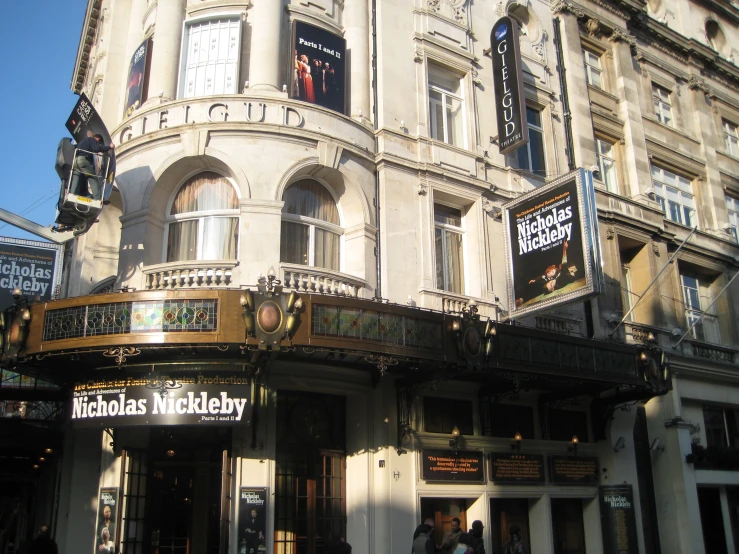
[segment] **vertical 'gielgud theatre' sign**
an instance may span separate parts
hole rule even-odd
[[[529,142],[527,121],[525,115],[524,89],[522,80],[521,59],[519,48],[519,33],[518,24],[508,16],[499,19],[495,24],[491,33],[491,53],[493,61],[494,84],[498,137],[500,153],[505,154],[514,150]]]

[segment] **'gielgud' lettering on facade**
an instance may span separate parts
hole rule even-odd
[[[231,415],[235,413],[235,420],[240,421],[242,417],[247,400],[242,398],[230,398],[226,392],[221,392],[219,396],[209,397],[208,392],[201,392],[197,398],[194,392],[188,392],[186,397],[178,398],[162,397],[157,393],[152,393],[153,403],[152,415],[196,414],[215,415]],[[146,415],[148,408],[147,399],[127,399],[125,393],[120,393],[116,399],[105,400],[102,395],[96,395],[93,401],[87,396],[73,397],[73,406],[72,419],[95,418],[100,417]]]

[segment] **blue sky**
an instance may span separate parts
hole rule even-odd
[[[5,114],[5,133],[0,141],[5,158],[4,163],[1,207],[42,225],[49,226],[54,222],[56,201],[59,189],[59,179],[54,169],[56,146],[62,137],[69,136],[64,124],[77,99],[70,86],[87,0],[39,0],[35,2],[6,2],[4,9],[6,26],[0,37],[0,48],[6,53],[3,57],[3,72],[7,84],[0,89],[0,96]],[[43,240],[11,225],[0,222],[0,236]]]

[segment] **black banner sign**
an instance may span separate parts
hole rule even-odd
[[[484,464],[482,452],[474,451],[461,451],[457,452],[445,450],[422,450],[422,479],[431,481],[484,482]]]
[[[238,528],[239,546],[237,550],[238,554],[256,554],[265,552],[266,546],[265,542],[267,532],[266,528],[268,488],[241,487],[239,497],[239,509]]]
[[[525,484],[539,484],[545,482],[544,463],[544,459],[543,455],[522,454],[490,453],[490,479],[496,484],[506,483]]]
[[[297,20],[294,25],[292,75],[290,97],[325,107],[345,114],[346,74],[346,39],[320,28]]]
[[[67,129],[78,143],[88,136],[88,130],[93,134],[100,134],[103,138],[103,144],[111,144],[111,138],[105,125],[91,102],[84,93],[81,93],[79,98],[74,108],[65,125]]]
[[[604,554],[639,554],[635,510],[633,496],[632,485],[628,484],[604,486],[599,487],[602,538]]]
[[[116,551],[115,546],[117,542],[116,527],[118,512],[118,488],[101,488],[99,493],[97,513],[96,537],[95,541],[94,554],[115,554]]]
[[[550,479],[552,483],[563,484],[597,484],[599,480],[598,471],[598,459],[594,457],[566,456],[550,456]]]
[[[593,218],[594,196],[591,177],[582,170],[578,170],[537,189],[504,206],[504,215],[509,296],[509,306],[513,316],[521,315],[581,299],[600,292],[602,279],[597,233],[597,221]]]
[[[250,420],[250,389],[248,377],[242,375],[199,375],[172,378],[164,376],[153,379],[130,377],[124,379],[91,381],[76,385],[72,393],[70,414],[72,427],[114,427],[144,425],[229,425],[248,424]]]
[[[30,300],[37,298],[43,301],[50,300],[54,292],[55,285],[58,281],[57,269],[59,265],[62,246],[43,242],[0,237],[0,310],[4,310],[13,304],[12,291],[17,288]]]
[[[519,47],[519,30],[517,22],[506,16],[499,19],[495,24],[491,33],[491,54],[493,62],[494,87],[499,146],[501,154],[506,154],[529,142],[527,118],[526,120],[523,77]]]
[[[140,105],[143,98],[144,88],[146,83],[145,74],[148,48],[150,39],[147,39],[137,48],[130,61],[128,76],[126,102],[124,108],[124,117],[130,116]]]

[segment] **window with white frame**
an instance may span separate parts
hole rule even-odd
[[[657,85],[653,84],[652,87],[655,115],[660,122],[666,125],[674,126],[673,120],[673,116],[669,91]]]
[[[601,61],[599,56],[588,50],[583,49],[583,58],[587,84],[602,89],[604,88],[603,83]]]
[[[599,139],[595,139],[596,155],[596,161],[600,174],[600,180],[605,184],[608,191],[618,193],[618,185],[616,165],[615,154],[615,145]]]
[[[238,90],[238,79],[239,57],[241,46],[241,17],[224,17],[197,21],[187,24],[184,32],[178,98],[184,98],[228,94],[236,94]]]
[[[687,328],[694,324],[690,334],[694,339],[712,343],[718,343],[720,339],[716,314],[712,306],[710,312],[704,312],[713,302],[710,286],[710,280],[691,272],[683,270],[680,275],[682,292],[685,314],[685,323]]]
[[[311,179],[304,179],[289,186],[283,196],[283,201],[280,249],[280,258],[282,262],[323,268],[340,272],[340,239],[343,232],[340,222],[337,204],[330,192],[320,183]]]
[[[728,214],[728,218],[730,227],[730,231],[733,236],[735,241],[739,242],[739,199],[730,196],[726,196],[726,203]]]
[[[436,288],[459,294],[464,294],[464,269],[463,244],[462,213],[460,209],[440,204],[434,204],[436,275]]]
[[[695,201],[691,181],[664,169],[653,165],[652,170],[652,180],[655,199],[660,203],[666,218],[674,222],[690,227],[697,226],[697,219],[695,215]]]
[[[727,153],[728,153],[735,157],[739,157],[739,133],[736,125],[724,119],[722,120],[725,143]]]
[[[464,132],[464,119],[463,112],[464,100],[462,90],[462,81],[459,76],[432,64],[428,65],[429,119],[430,138],[461,147],[465,147]]]
[[[542,177],[546,177],[546,167],[544,141],[544,135],[542,119],[542,112],[534,108],[527,106],[526,113],[529,135],[529,142],[516,151],[518,168],[525,170]]]
[[[191,177],[180,189],[174,199],[168,218],[167,262],[198,260],[237,260],[237,248],[239,225],[239,206],[237,194],[232,184],[223,176],[213,172],[204,172]]]

